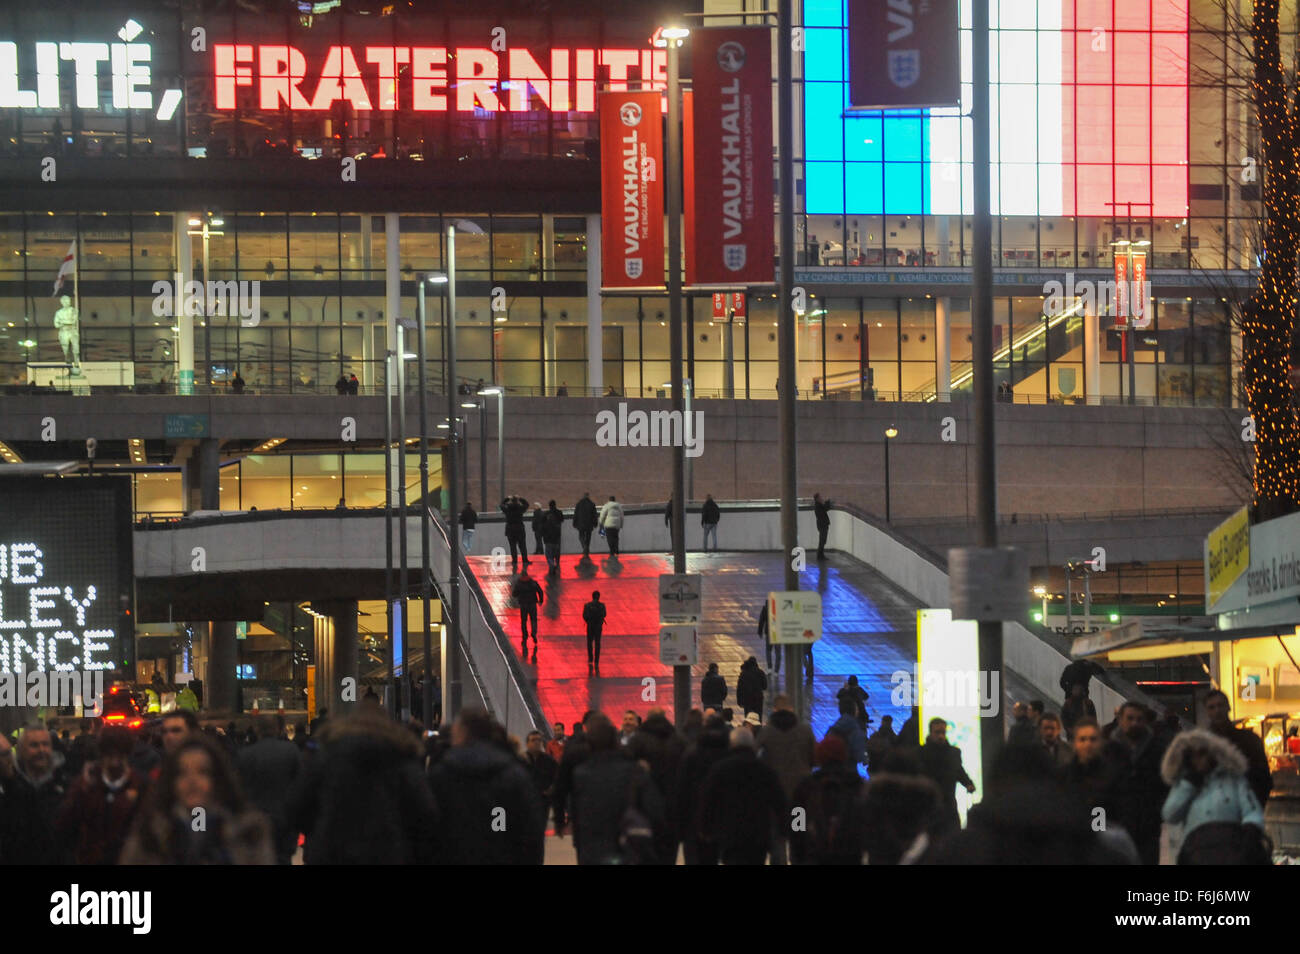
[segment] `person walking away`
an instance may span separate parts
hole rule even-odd
[[[548,574],[552,577],[558,576],[560,571],[560,553],[564,515],[557,507],[555,500],[551,500],[544,515],[543,528],[543,538],[546,557],[548,565]]]
[[[146,784],[145,778],[130,767],[128,760],[135,744],[130,730],[120,726],[109,726],[99,736],[99,760],[87,764],[68,792],[56,816],[55,829],[57,835],[71,851],[72,863],[79,865],[116,865],[140,805],[140,800]]]
[[[964,769],[960,750],[947,741],[947,722],[941,718],[932,718],[929,723],[929,736],[920,749],[922,773],[934,781],[939,790],[943,805],[942,812],[947,827],[954,829],[961,827],[955,794],[955,786],[960,784],[973,794],[976,786]]]
[[[519,495],[512,495],[501,502],[500,509],[505,516],[505,532],[511,555],[513,574],[518,571],[521,556],[524,567],[530,565],[524,520],[527,506]]]
[[[588,670],[589,676],[599,672],[599,666],[601,639],[607,614],[606,606],[600,600],[600,591],[592,591],[592,600],[583,607],[583,618],[586,625]]]
[[[737,704],[741,707],[744,714],[756,713],[761,717],[763,710],[763,698],[768,685],[767,677],[759,667],[755,657],[750,655],[742,665],[736,685]]]
[[[851,763],[855,766],[866,763],[866,736],[857,719],[855,702],[850,698],[846,696],[838,698],[839,719],[829,727],[827,734],[838,734],[845,743]]]
[[[757,733],[756,742],[759,759],[773,769],[777,776],[786,800],[786,810],[782,818],[787,820],[797,786],[811,772],[816,746],[816,739],[810,726],[800,721],[791,704],[789,697],[783,693],[774,697],[772,717]],[[784,819],[774,830],[772,845],[772,864],[785,864],[788,857],[789,828]]]
[[[272,829],[273,845],[277,864],[290,865],[297,847],[298,831],[292,830],[287,817],[287,798],[302,769],[301,756],[297,745],[280,737],[280,717],[266,715],[256,719],[257,742],[239,752],[236,763],[241,781],[249,799],[255,807],[269,818]]]
[[[467,500],[459,516],[459,522],[462,529],[462,538],[461,545],[463,553],[467,554],[471,552],[472,544],[475,534],[477,515],[471,503]]]
[[[708,552],[710,538],[712,538],[714,552],[718,550],[717,528],[720,521],[720,509],[711,494],[707,494],[701,512],[701,518],[703,530],[703,551]]]
[[[597,525],[598,514],[594,503],[590,498],[590,492],[585,492],[582,498],[573,508],[573,525],[578,534],[581,547],[583,560],[590,560],[590,547],[592,535]]]
[[[1205,696],[1203,702],[1209,721],[1209,731],[1232,744],[1247,761],[1247,779],[1256,798],[1261,807],[1266,806],[1273,786],[1273,779],[1261,737],[1251,729],[1235,727],[1229,719],[1230,704],[1227,695],[1219,690],[1213,690]]]
[[[159,780],[151,786],[143,807],[121,852],[120,865],[271,865],[275,863],[270,821],[247,803],[222,744],[202,733],[193,733],[182,742],[177,750],[164,760]],[[200,817],[204,825],[193,824]]]
[[[544,530],[546,517],[546,513],[539,502],[534,502],[531,523],[535,544],[534,555],[544,555],[545,551]]]
[[[1161,767],[1162,778],[1171,788],[1160,813],[1165,823],[1184,825],[1184,836],[1178,859],[1179,865],[1272,864],[1272,854],[1264,833],[1264,814],[1248,779],[1249,760],[1227,739],[1207,730],[1191,729],[1177,735],[1165,752]]]
[[[348,394],[349,382],[346,376],[342,372],[335,384],[337,394],[341,396],[345,396]]]
[[[820,562],[825,560],[825,546],[830,528],[829,511],[833,506],[833,502],[829,500],[823,501],[820,494],[814,494],[814,508],[815,520],[818,533],[818,547],[817,558]]]
[[[855,708],[855,717],[858,721],[860,727],[865,735],[869,721],[865,704],[869,698],[869,694],[860,686],[856,675],[849,675],[846,684],[837,692],[837,698],[848,698],[853,701]]]
[[[774,646],[770,638],[770,620],[767,600],[765,597],[758,619],[757,634],[763,638],[768,671],[779,675],[783,653],[781,645]]]
[[[694,744],[684,755],[678,780],[676,817],[681,827],[682,845],[685,865],[717,865],[716,845],[701,838],[698,825],[703,785],[713,766],[728,755],[731,728],[715,715],[705,717]]]
[[[775,828],[786,823],[786,797],[775,771],[757,758],[754,736],[748,727],[733,729],[730,736],[730,754],[713,766],[705,780],[700,796],[699,834],[702,840],[717,846],[719,859],[726,865],[762,865],[768,856]]]
[[[861,865],[865,841],[863,781],[853,765],[842,737],[829,733],[816,750],[817,770],[801,782],[793,795],[793,803],[806,809],[805,825],[790,831],[790,862],[801,865]]]
[[[540,586],[529,574],[527,566],[524,566],[511,590],[512,597],[516,600],[519,610],[522,642],[521,647],[521,654],[527,662],[527,644],[529,636],[529,623],[531,620],[533,645],[532,662],[536,662],[538,643],[538,606],[544,602],[544,595]]]
[[[728,689],[724,678],[719,672],[717,663],[709,663],[707,671],[701,682],[701,706],[706,709],[712,708],[720,711],[728,695]]]
[[[892,726],[892,716],[886,715],[880,719],[880,727],[869,738],[867,743],[868,773],[873,776],[881,771],[887,756],[897,743],[898,737]]]
[[[598,520],[598,526],[604,531],[609,549],[610,559],[617,559],[619,552],[619,535],[624,522],[624,512],[622,507],[612,494],[608,501],[601,509]]]
[[[573,772],[572,821],[574,844],[579,865],[656,863],[654,837],[664,824],[664,803],[662,794],[641,764],[623,756],[617,741],[617,730],[604,714],[596,713],[586,721],[587,757]],[[629,839],[629,826],[636,826],[636,836]]]
[[[429,771],[429,784],[438,813],[436,842],[438,863],[446,865],[542,865],[544,856],[545,811],[528,768],[494,739],[504,739],[504,731],[483,709],[469,708],[461,711],[451,728],[452,746]]]

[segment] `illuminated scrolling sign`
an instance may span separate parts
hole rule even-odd
[[[131,666],[134,654],[132,610],[133,575],[129,478],[106,477],[100,478],[0,478],[0,672],[33,672],[110,671]]]
[[[407,109],[424,112],[531,112],[541,107],[552,111],[595,113],[598,88],[626,91],[631,80],[659,89],[666,88],[667,66],[665,50],[605,48],[553,48],[543,53],[515,47],[501,53],[481,47],[367,45],[363,47],[337,45],[315,55],[290,45],[217,43],[212,46],[215,109],[224,111],[250,107],[237,102],[240,87],[252,90],[259,110],[329,111],[336,102],[346,102],[359,111],[393,112]]]

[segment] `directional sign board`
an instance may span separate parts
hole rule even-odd
[[[695,623],[699,621],[701,609],[701,574],[662,574],[659,578],[659,600],[661,624],[672,624]]]
[[[660,627],[660,658],[662,663],[669,666],[688,665],[695,665],[698,661],[697,631],[695,625],[668,625]]]
[[[775,591],[768,594],[769,630],[771,642],[777,644],[804,644],[816,642],[822,637],[822,602],[820,594],[814,591]]]

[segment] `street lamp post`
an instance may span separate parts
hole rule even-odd
[[[456,332],[456,225],[448,225],[447,230],[447,254],[446,277],[448,302],[446,326],[446,347],[447,375],[445,381],[449,422],[453,425],[453,439],[449,441],[447,454],[450,563],[449,583],[450,595],[450,612],[444,617],[445,651],[443,656],[444,720],[451,721],[459,714],[461,705],[461,671],[459,617],[459,582],[460,542],[455,523],[459,508],[457,488],[458,453],[454,436],[454,427],[458,402]]]
[[[900,431],[892,424],[885,429],[884,459],[885,463],[885,497],[886,523],[892,522],[890,464],[890,444]]]
[[[506,497],[505,484],[504,424],[504,409],[505,389],[504,385],[495,385],[480,389],[479,394],[485,396],[497,396],[497,460],[499,475],[499,492],[502,499]],[[486,503],[486,491],[483,507],[488,510]]]
[[[209,301],[212,287],[210,283],[209,264],[210,235],[224,235],[223,231],[214,230],[224,225],[222,218],[214,218],[212,212],[206,211],[201,220],[193,218],[188,220],[189,229],[187,234],[191,236],[197,235],[202,237],[203,282],[203,321],[205,345],[205,375],[206,387],[211,385],[212,362],[211,353],[211,338],[212,330],[210,326]]]
[[[399,552],[400,574],[398,589],[398,600],[401,610],[399,625],[402,630],[402,650],[401,657],[402,679],[401,706],[402,720],[407,721],[410,716],[410,696],[406,689],[410,681],[408,641],[406,637],[407,629],[409,589],[408,572],[408,535],[406,475],[406,438],[405,363],[407,359],[405,348],[405,329],[400,319],[397,323],[397,364],[399,369],[397,390],[398,402],[398,465],[399,509]]]
[[[387,350],[385,354],[384,373],[385,417],[385,554],[386,558],[385,577],[385,605],[388,637],[389,636],[387,657],[389,676],[388,706],[391,716],[400,716],[400,705],[396,675],[396,666],[393,606],[393,479],[393,459],[392,436],[393,423],[392,404],[392,366],[395,352]]]
[[[1033,588],[1033,594],[1041,599],[1041,617],[1040,622],[1044,627],[1048,627],[1048,593],[1046,585],[1038,585]]]
[[[1123,299],[1127,307],[1126,323],[1124,331],[1124,336],[1129,387],[1128,403],[1132,405],[1136,404],[1135,338],[1135,302],[1127,294]],[[1144,292],[1133,281],[1133,248],[1150,246],[1150,240],[1141,240],[1135,243],[1132,238],[1132,202],[1117,203],[1106,203],[1117,208],[1122,203],[1126,208],[1126,239],[1110,242],[1113,247],[1122,248],[1126,259],[1125,281],[1136,295]],[[1116,288],[1116,300],[1118,304],[1121,290]]]

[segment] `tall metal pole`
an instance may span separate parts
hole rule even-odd
[[[211,344],[212,330],[209,312],[210,275],[209,270],[209,239],[210,215],[205,210],[202,234],[203,256],[203,322],[205,346],[205,372],[204,383],[205,389],[210,388],[212,369]]]
[[[384,372],[385,418],[385,554],[386,558],[385,579],[385,608],[389,640],[387,658],[389,673],[388,703],[390,714],[395,718],[400,716],[400,702],[396,672],[394,621],[392,608],[394,591],[393,530],[393,455],[392,438],[393,424],[392,401],[392,374],[393,352],[388,349],[385,354]]]
[[[1132,293],[1125,296],[1128,311],[1126,333],[1129,388],[1129,405],[1136,405],[1135,346],[1136,342],[1135,331],[1135,310]],[[1125,279],[1131,289],[1135,288],[1133,281],[1133,260],[1131,202],[1127,202],[1127,225],[1126,268]]]
[[[499,490],[501,499],[506,498],[506,476],[504,430],[504,413],[505,385],[501,383],[497,398],[497,460],[499,475]],[[486,500],[483,505],[486,509]]]
[[[693,444],[695,437],[693,409],[693,398],[694,382],[693,378],[687,377],[683,379],[684,399],[683,433],[687,441]],[[684,462],[685,466],[686,498],[687,503],[694,499],[693,466],[693,458],[685,457]],[[685,508],[683,508],[683,520],[685,520]]]
[[[404,722],[410,718],[410,696],[407,690],[410,681],[408,627],[408,533],[406,479],[406,412],[405,389],[405,329],[399,322],[397,329],[398,352],[396,358],[398,372],[398,474],[399,496],[399,550],[400,572],[399,586],[400,624],[402,631],[402,662],[401,717]]]
[[[425,274],[417,275],[418,365],[421,491],[421,576],[423,655],[422,720],[427,729],[432,725],[433,707],[431,603],[431,529],[428,470],[428,430],[427,387]],[[454,520],[451,527],[451,535],[455,537]]]
[[[479,438],[480,490],[479,510],[487,511],[487,479],[486,470],[487,462],[486,439],[486,397],[478,396]],[[451,518],[453,522],[458,518],[452,513]]]
[[[795,424],[796,418],[795,392],[797,387],[795,318],[793,304],[794,268],[794,235],[793,88],[792,73],[793,21],[792,0],[778,0],[777,48],[778,52],[779,250],[778,377],[783,384],[778,395],[779,455],[781,470],[781,539],[786,591],[799,590],[799,576],[790,557],[798,544],[797,471]],[[785,646],[786,690],[796,711],[807,719],[801,675],[803,668],[803,646]]]
[[[670,316],[670,361],[672,410],[684,423],[682,266],[681,229],[683,160],[681,130],[681,107],[679,38],[667,38],[668,97],[667,132],[668,163],[666,172],[668,211],[668,289]],[[674,503],[671,519],[671,531],[675,573],[684,574],[687,570],[685,547],[685,441],[675,443],[672,452],[672,498]],[[674,722],[683,726],[690,709],[691,693],[691,667],[674,665]]]
[[[447,375],[445,383],[451,439],[448,443],[446,462],[448,470],[448,534],[450,549],[450,611],[444,614],[445,651],[443,660],[444,684],[444,720],[450,722],[458,716],[461,708],[461,671],[459,619],[459,583],[460,543],[455,523],[460,508],[457,481],[458,452],[455,437],[456,420],[458,407],[456,332],[456,284],[455,225],[447,227],[447,276],[448,302],[445,339],[446,345]]]
[[[885,478],[885,483],[886,523],[892,523],[891,494],[890,467],[890,438],[886,436],[884,448]]]
[[[990,188],[991,172],[990,153],[991,149],[989,63],[989,0],[975,0],[973,7],[973,100],[972,104],[974,189],[972,304],[977,503],[979,513],[980,547],[997,547],[996,435],[993,372],[992,232]],[[1002,685],[1002,622],[979,622],[978,627],[979,666],[984,673],[997,673],[998,685]],[[981,719],[981,758],[986,772],[990,769],[1003,743],[1003,706],[998,706],[991,718]]]

